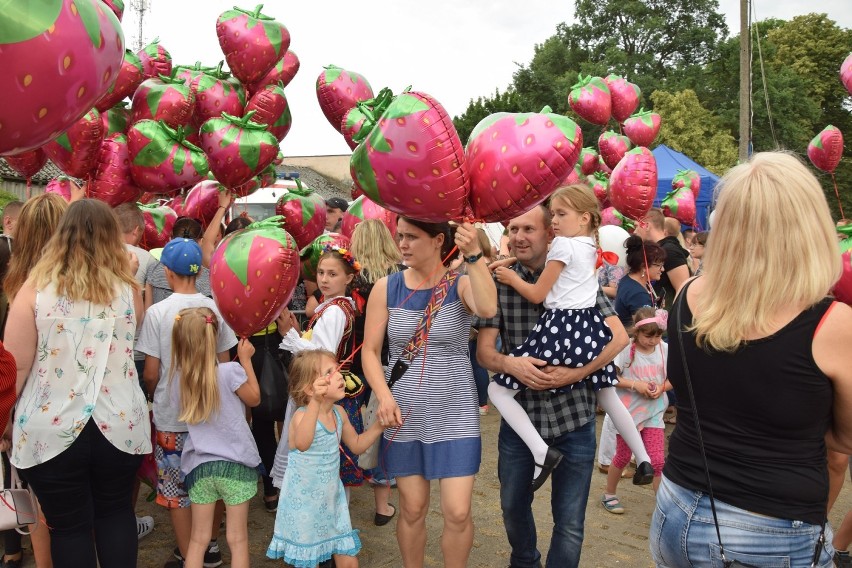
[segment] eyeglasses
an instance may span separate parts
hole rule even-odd
[[[660,262],[661,263],[652,263],[651,266],[655,268],[663,269],[664,267],[664,263]]]

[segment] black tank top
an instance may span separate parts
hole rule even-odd
[[[833,300],[827,298],[803,312],[772,336],[749,342],[734,353],[709,352],[697,347],[693,333],[683,332],[683,341],[701,426],[715,498],[738,508],[773,517],[821,524],[826,517],[828,481],[825,435],[832,418],[833,389],[830,381],[817,366],[812,356],[812,343],[815,332]],[[677,426],[671,438],[664,473],[667,478],[687,489],[707,492],[703,462],[697,440],[692,409],[682,367],[680,340],[671,333],[667,375],[674,387],[678,401]],[[683,327],[692,324],[692,314],[683,292],[677,300],[683,303]],[[676,304],[670,321],[675,324]]]

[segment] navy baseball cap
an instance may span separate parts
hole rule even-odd
[[[176,238],[167,243],[161,254],[160,262],[176,274],[187,276],[197,275],[201,271],[202,257],[202,252],[198,243],[194,240],[183,238]]]

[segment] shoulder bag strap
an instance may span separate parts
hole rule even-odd
[[[677,333],[681,356],[682,367],[692,409],[700,453],[703,461],[705,475],[712,514],[723,566],[728,567],[732,562],[725,557],[724,549],[722,544],[707,458],[701,430],[695,398],[685,354],[685,343],[683,339],[682,306],[687,300],[687,290],[694,279],[686,283],[676,300],[676,319]],[[817,566],[825,541],[825,521],[821,526],[821,531],[816,543],[811,568]]]
[[[394,365],[388,383],[389,390],[400,379],[415,358],[427,337],[432,323],[458,275],[456,271],[448,270],[433,290],[430,300],[423,312],[414,333]]]

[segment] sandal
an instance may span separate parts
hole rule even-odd
[[[619,500],[617,496],[609,498],[606,498],[605,495],[601,497],[601,503],[604,508],[609,512],[615,514],[623,514],[625,511],[624,507],[621,505]]]
[[[553,448],[548,448],[544,462],[544,464],[534,464],[541,469],[541,471],[538,476],[534,478],[531,484],[531,488],[533,492],[539,489],[545,482],[552,472],[562,460],[563,456],[559,451]]]

